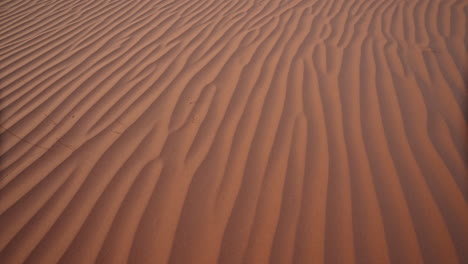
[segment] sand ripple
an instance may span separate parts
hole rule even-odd
[[[74,0],[26,1],[4,0],[0,2],[0,263],[201,263],[468,263],[468,178],[467,131],[468,35],[466,27],[468,4],[467,0]]]

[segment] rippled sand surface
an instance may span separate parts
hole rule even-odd
[[[5,264],[146,263],[254,263],[373,263],[438,263],[468,263],[468,95],[468,1],[462,0],[167,0],[1,0],[0,11],[0,262]]]

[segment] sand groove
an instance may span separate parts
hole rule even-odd
[[[468,263],[468,179],[467,130],[468,36],[466,28],[468,2],[464,0],[228,0],[131,0],[84,0],[22,1],[4,0],[0,4],[0,263],[408,263]]]

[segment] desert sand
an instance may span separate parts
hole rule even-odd
[[[468,88],[468,0],[105,0],[1,0],[0,11],[0,264],[150,263],[357,263],[468,263]]]

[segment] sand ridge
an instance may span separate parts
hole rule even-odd
[[[0,263],[399,263],[468,263],[468,165],[467,120],[468,46],[466,25],[468,5],[467,0],[210,0],[85,0],[19,1],[7,0],[0,2]]]

